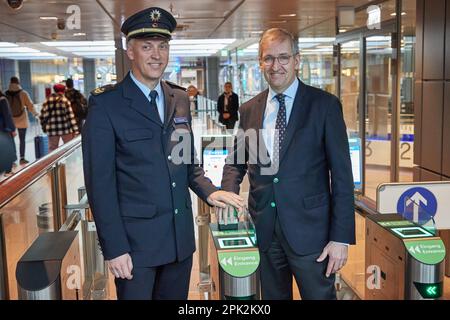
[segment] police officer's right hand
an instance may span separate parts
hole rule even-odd
[[[108,261],[109,270],[110,270],[113,275],[117,278],[127,279],[130,280],[133,278],[132,273],[131,273],[133,268],[131,256],[127,253],[122,255]]]

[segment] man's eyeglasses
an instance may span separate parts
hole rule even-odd
[[[292,55],[283,54],[277,57],[276,57],[269,55],[266,56],[262,58],[262,61],[264,65],[269,66],[273,64],[275,60],[278,60],[278,63],[282,65],[286,65],[289,63],[290,59],[290,58],[295,55]]]

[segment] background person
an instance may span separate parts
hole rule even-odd
[[[38,112],[36,111],[28,93],[21,87],[19,79],[16,77],[11,77],[9,87],[5,93],[8,99],[9,105],[12,113],[15,126],[18,130],[19,140],[20,164],[26,164],[30,162],[25,159],[26,143],[26,137],[27,129],[29,125],[28,111],[32,113],[34,117],[38,117]]]
[[[219,121],[226,126],[227,129],[234,129],[235,124],[238,119],[239,99],[237,94],[232,91],[232,86],[231,82],[226,82],[224,85],[224,92],[219,96],[217,104],[217,109],[219,113]]]
[[[15,135],[16,137],[16,130],[9,106],[8,101],[6,97],[0,89],[0,151],[0,173],[5,172],[5,176],[9,176],[12,175],[12,170],[13,164],[17,159],[16,150],[14,140]]]
[[[199,93],[197,88],[193,85],[189,85],[187,88],[187,92],[189,97],[191,114],[192,113],[195,113],[198,109],[198,97]]]
[[[74,138],[79,132],[75,116],[72,110],[70,102],[64,95],[65,87],[63,84],[55,84],[53,88],[55,92],[47,98],[43,104],[40,116],[39,117],[42,129],[49,137],[49,152],[50,152],[58,148],[60,139],[62,139],[63,144],[68,142]]]
[[[87,114],[87,103],[86,99],[82,93],[78,90],[74,88],[74,81],[69,77],[66,81],[66,87],[65,96],[70,102],[73,113],[74,113],[78,128],[81,131],[82,126]]]

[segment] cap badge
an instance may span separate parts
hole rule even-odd
[[[155,9],[153,10],[152,10],[150,14],[151,20],[155,23],[159,21],[161,17],[161,12],[159,10]]]

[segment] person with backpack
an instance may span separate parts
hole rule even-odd
[[[75,89],[74,86],[73,79],[69,78],[66,81],[66,89],[65,94],[66,98],[70,101],[72,109],[76,119],[77,125],[80,131],[82,127],[83,123],[86,118],[87,114],[87,100],[80,91]]]
[[[49,137],[49,152],[50,152],[58,148],[59,144],[60,138],[66,143],[74,138],[79,132],[76,122],[75,116],[72,110],[70,101],[64,95],[66,87],[62,84],[55,84],[53,87],[54,93],[49,96],[43,104],[40,117],[39,117],[42,129]]]
[[[0,91],[0,151],[1,149],[0,158],[0,173],[5,172],[5,177],[12,175],[12,167],[17,158],[15,146],[14,142],[14,138],[16,135],[16,129],[12,117],[11,112],[6,96]]]
[[[30,98],[29,94],[21,88],[20,82],[18,78],[14,76],[15,77],[11,77],[9,87],[5,93],[9,103],[15,126],[18,129],[20,145],[20,159],[19,164],[26,164],[30,162],[25,159],[26,135],[27,128],[29,127],[29,121],[28,114],[27,110],[32,113],[34,117],[38,117],[38,113],[34,107],[33,103]]]

